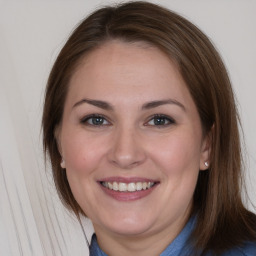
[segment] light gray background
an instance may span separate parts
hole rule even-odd
[[[0,151],[1,155],[0,176],[1,212],[0,221],[0,252],[4,251],[6,255],[76,255],[85,255],[86,250],[82,231],[74,219],[61,205],[52,186],[51,178],[44,168],[41,141],[40,127],[44,89],[50,69],[58,53],[74,26],[87,14],[102,4],[112,3],[117,1],[9,1],[0,1],[0,106],[1,120]],[[228,69],[238,101],[238,107],[241,117],[245,137],[243,150],[245,154],[248,192],[252,202],[256,204],[256,110],[256,87],[255,83],[256,51],[256,1],[252,0],[170,0],[151,1],[159,3],[181,14],[199,26],[212,40],[220,52]],[[92,230],[85,222],[86,232]]]

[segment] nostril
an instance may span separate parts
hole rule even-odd
[[[112,141],[112,146],[109,151],[108,157],[110,162],[120,168],[125,169],[129,169],[134,167],[144,162],[145,158],[145,154],[143,148],[143,143],[140,138],[139,136],[133,128],[127,129],[121,129],[117,130]]]
[[[126,169],[130,169],[134,167],[135,167],[141,163],[139,161],[135,161],[128,159],[117,159],[115,160],[110,161],[113,163],[111,164],[113,164],[119,167],[119,168]]]

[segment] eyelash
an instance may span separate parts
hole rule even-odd
[[[169,126],[173,124],[175,124],[175,120],[172,118],[168,116],[161,114],[156,114],[152,116],[151,116],[148,121],[143,125],[148,126],[158,126],[158,128],[161,128]],[[85,125],[97,127],[98,125],[98,127],[111,125],[111,124],[103,115],[93,114],[92,115],[86,116],[81,119],[80,122],[81,123]],[[98,124],[93,123],[96,121],[98,121],[92,119],[97,119],[102,123]],[[154,123],[155,124],[149,124],[152,120]],[[107,122],[107,124],[104,124],[104,122]],[[159,122],[159,124],[156,124],[156,122]]]
[[[145,125],[148,126],[158,126],[158,128],[161,128],[169,126],[173,124],[175,124],[175,120],[172,118],[166,115],[160,114],[156,114],[151,117],[150,118],[146,123]],[[155,121],[157,121],[157,118],[159,122],[160,120],[160,124],[156,124]],[[153,124],[149,124],[150,121],[152,121],[155,123]],[[161,122],[164,121],[164,123],[164,124]],[[167,120],[167,123],[165,123],[166,122]]]
[[[80,123],[91,126],[96,126],[94,127],[101,126],[110,125],[110,123],[103,115],[93,114],[88,116],[83,117],[80,121]],[[93,122],[93,118],[98,119],[100,119],[104,122],[101,124],[94,124]],[[105,121],[109,122],[107,123],[109,124],[104,124]],[[91,123],[89,123],[89,120],[91,120]]]

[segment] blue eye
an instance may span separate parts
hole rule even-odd
[[[100,115],[89,115],[91,116],[87,116],[81,119],[81,123],[93,126],[102,126],[111,124],[102,116]]]
[[[155,115],[154,117],[150,119],[147,123],[147,125],[154,126],[167,126],[175,123],[175,121],[171,118],[164,115]]]

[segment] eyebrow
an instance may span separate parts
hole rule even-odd
[[[73,108],[78,106],[84,103],[86,103],[100,108],[106,110],[112,110],[114,109],[112,105],[104,101],[99,100],[83,99],[74,104]]]
[[[148,102],[144,104],[143,104],[141,109],[144,110],[155,108],[159,106],[169,104],[173,104],[178,106],[184,110],[182,111],[186,111],[186,109],[184,105],[178,101],[173,99],[167,99],[165,100],[160,100]],[[85,99],[85,98],[81,100],[74,104],[73,108],[85,103],[98,107],[105,110],[109,110],[113,111],[114,109],[114,107],[112,105],[107,102],[99,100]]]
[[[178,101],[173,99],[167,99],[165,100],[153,101],[143,104],[142,109],[143,110],[151,109],[159,106],[169,104],[173,104],[178,106],[184,110],[182,111],[186,111],[186,109],[184,105]]]

